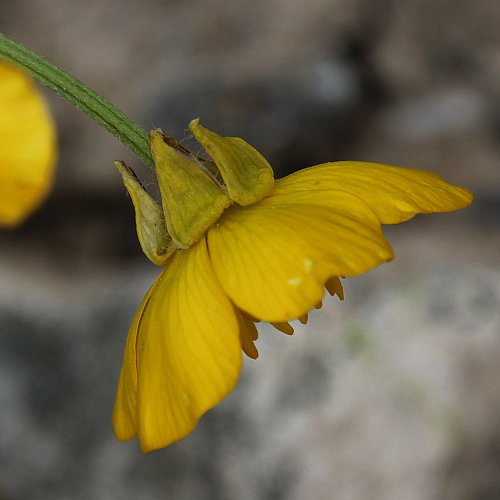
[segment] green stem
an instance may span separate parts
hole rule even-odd
[[[45,58],[19,43],[0,33],[0,56],[27,72],[35,79],[73,104],[105,128],[140,157],[145,163],[154,168],[154,165],[149,150],[149,142],[147,134],[143,129],[110,103],[83,83]]]

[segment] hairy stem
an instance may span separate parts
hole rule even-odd
[[[82,82],[40,55],[19,43],[0,33],[0,56],[16,66],[21,68],[35,79],[70,102],[105,128],[135,153],[148,165],[153,168],[153,162],[149,150],[149,140],[146,132],[123,113]]]

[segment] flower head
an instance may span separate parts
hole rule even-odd
[[[393,258],[393,252],[382,231],[381,224],[395,224],[408,220],[418,213],[444,212],[466,207],[473,199],[471,191],[447,183],[438,175],[425,171],[361,162],[335,162],[310,167],[276,181],[270,166],[258,152],[241,139],[222,137],[205,129],[195,119],[189,128],[214,161],[202,160],[159,130],[151,133],[151,148],[161,192],[163,209],[155,226],[168,238],[164,260],[154,262],[165,266],[143,301],[130,327],[113,416],[116,437],[126,441],[138,435],[143,451],[148,452],[175,442],[191,432],[203,414],[223,399],[235,387],[242,364],[242,349],[249,357],[257,358],[255,321],[266,320],[285,333],[294,333],[288,321],[296,319],[306,322],[308,312],[321,302],[325,289],[344,298],[339,277],[355,276]],[[139,228],[138,195],[133,195],[142,247],[148,247]]]
[[[53,174],[56,157],[56,135],[54,125],[44,100],[31,81],[23,72],[5,63],[0,61],[0,226],[12,227],[21,223],[28,215],[34,211],[45,198],[52,185]]]

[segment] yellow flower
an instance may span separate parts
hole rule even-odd
[[[0,61],[0,226],[13,227],[19,224],[41,204],[51,187],[56,157],[56,135],[54,125],[43,98],[34,86],[31,80],[21,71]]]
[[[190,434],[204,413],[222,400],[235,387],[242,364],[241,350],[254,359],[258,356],[253,342],[257,339],[256,320],[267,321],[286,333],[294,332],[288,321],[298,319],[306,323],[308,311],[321,303],[325,288],[343,298],[339,277],[355,276],[393,258],[392,249],[382,233],[381,224],[396,224],[410,219],[417,213],[444,212],[466,207],[474,197],[468,190],[447,183],[438,175],[425,171],[361,162],[337,162],[314,166],[275,181],[270,167],[261,155],[241,139],[222,137],[205,129],[195,119],[189,128],[213,159],[215,164],[194,155],[160,131],[151,132],[151,149],[159,182],[165,216],[156,208],[148,218],[133,193],[141,244],[152,261],[166,266],[145,297],[132,323],[128,336],[113,417],[116,436],[120,440],[129,440],[138,435],[144,453],[166,446]],[[159,245],[160,251],[151,252],[146,234],[162,234],[167,230],[173,239]],[[120,164],[129,192],[134,193],[130,182],[139,182]],[[140,230],[141,220],[147,220],[147,230]]]

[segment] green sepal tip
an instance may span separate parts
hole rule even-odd
[[[125,186],[131,197],[135,209],[137,234],[142,249],[144,253],[155,265],[164,266],[172,253],[178,248],[168,233],[162,209],[143,187],[133,171],[122,161],[114,161],[115,165],[122,177]]]
[[[251,204],[265,197],[272,189],[274,185],[274,174],[272,168],[264,157],[250,145],[239,137],[223,137],[201,126],[198,119],[193,119],[187,127],[215,162],[224,180],[230,199],[243,206]]]
[[[149,133],[151,154],[155,165],[155,171],[161,194],[167,229],[174,241],[182,248],[187,248],[199,240],[206,230],[212,226],[232,202],[215,178],[198,158],[161,130],[156,130]]]

